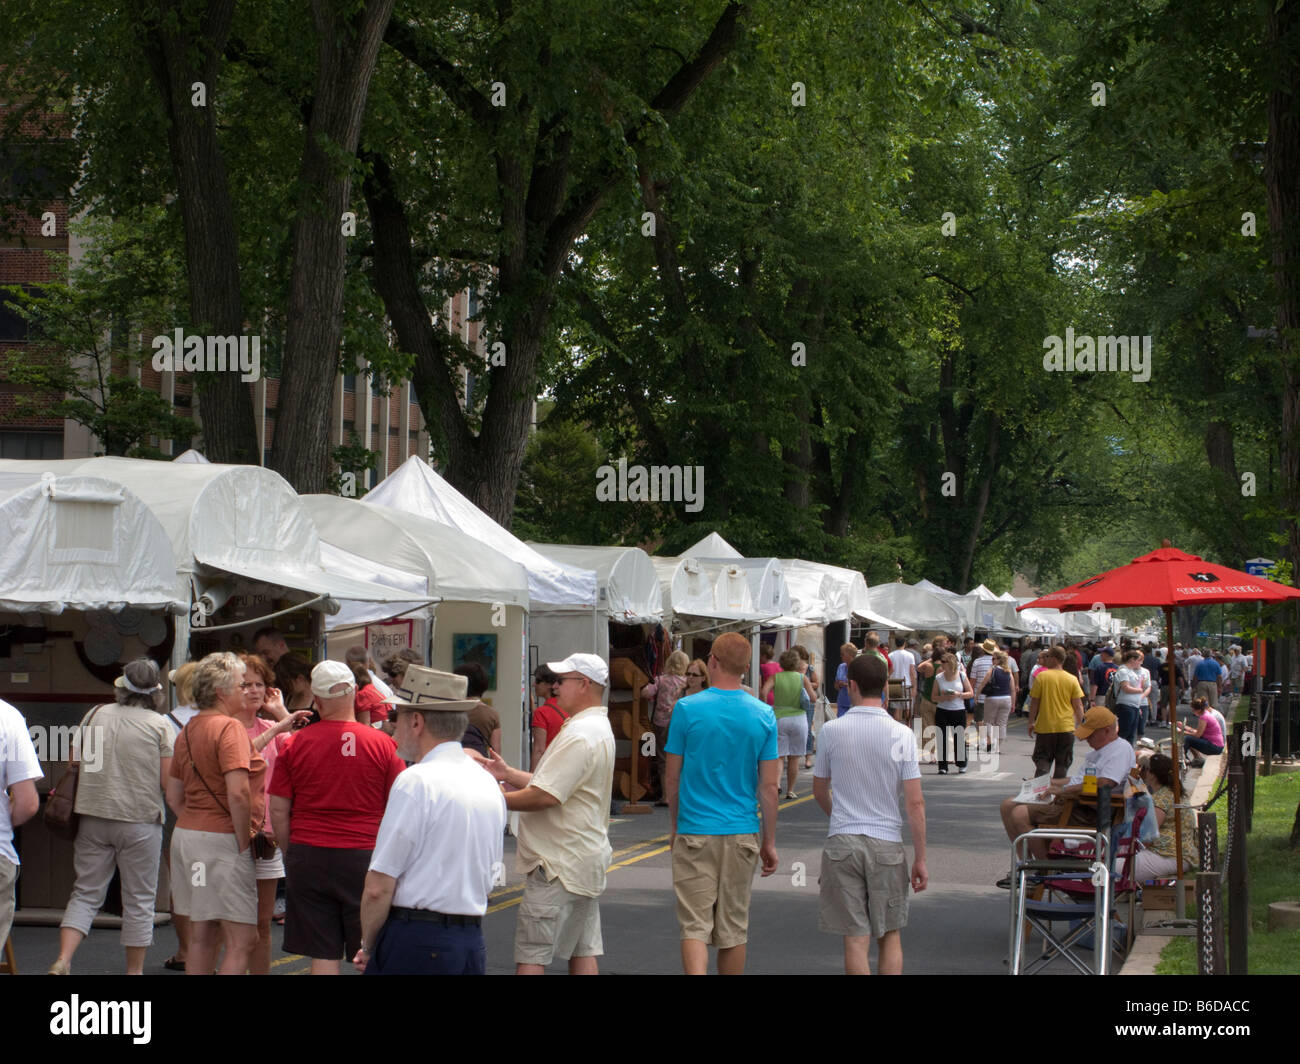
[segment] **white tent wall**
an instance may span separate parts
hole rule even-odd
[[[530,647],[536,646],[538,663],[563,660],[573,653],[594,653],[608,664],[609,658],[609,615],[560,611],[535,610],[530,618]],[[608,687],[605,692],[605,704],[608,698]]]
[[[924,632],[942,631],[952,635],[960,634],[964,618],[946,597],[917,587],[896,582],[874,586],[869,590],[871,609],[895,619],[909,630]]]
[[[528,723],[524,718],[528,703],[524,673],[526,658],[525,630],[526,614],[521,607],[513,606],[504,608],[504,627],[493,627],[495,607],[490,604],[462,602],[442,602],[437,607],[432,642],[432,666],[450,672],[456,664],[454,652],[456,635],[495,635],[496,681],[483,698],[497,710],[502,726],[502,756],[512,765],[525,765],[523,738]]]

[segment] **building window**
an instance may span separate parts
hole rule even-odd
[[[63,434],[55,432],[36,432],[7,430],[0,432],[0,458],[7,459],[34,460],[60,460],[63,456]]]
[[[0,342],[26,342],[29,338],[29,322],[19,313],[18,306],[10,295],[0,292]],[[32,295],[39,295],[40,289],[36,286],[22,285],[23,290]]]
[[[346,393],[356,393],[356,381],[357,375],[354,371],[353,373],[345,373],[343,376],[343,391]]]

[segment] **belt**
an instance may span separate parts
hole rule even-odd
[[[437,923],[446,926],[481,926],[482,918],[476,915],[449,914],[428,910],[414,909],[392,906],[389,911],[389,917],[404,920]]]

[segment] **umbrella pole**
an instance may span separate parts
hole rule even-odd
[[[1166,605],[1164,609],[1166,621],[1167,677],[1169,686],[1171,753],[1174,771],[1174,815],[1176,871],[1175,884],[1175,918],[1182,921],[1185,917],[1185,898],[1183,886],[1182,809],[1181,764],[1178,747],[1177,716],[1178,712],[1176,674],[1173,633],[1173,608]]]

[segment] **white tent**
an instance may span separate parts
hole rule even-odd
[[[788,580],[790,572],[811,571],[825,574],[831,581],[829,598],[825,604],[829,621],[858,619],[882,628],[905,629],[906,626],[873,609],[867,584],[861,572],[829,564],[797,559],[783,560]]]
[[[502,717],[503,756],[517,764],[524,751],[527,726],[523,705],[527,643],[528,577],[522,566],[453,527],[414,515],[360,501],[325,495],[306,495],[301,502],[318,527],[326,548],[335,558],[360,557],[375,579],[397,582],[394,576],[385,577],[380,566],[416,575],[427,583],[432,605],[408,612],[413,603],[347,608],[331,621],[330,657],[340,657],[348,646],[381,638],[394,627],[380,624],[398,612],[409,622],[412,645],[436,667],[448,671],[456,664],[457,638],[477,633],[476,641],[495,645],[495,673],[485,697]]]
[[[791,617],[792,612],[790,596],[785,581],[784,567],[777,558],[745,558],[741,557],[690,555],[701,562],[737,569],[744,573],[749,584],[754,611],[770,618],[766,626],[773,627],[799,626],[804,622],[802,618]]]
[[[967,592],[967,595],[977,597],[983,599],[996,601],[999,597],[981,583],[974,588]]]
[[[528,575],[530,600],[534,612],[546,607],[577,609],[594,611],[596,603],[596,573],[587,567],[575,568],[555,562],[529,547],[481,511],[417,456],[413,456],[366,495],[367,503],[418,515],[459,530],[523,566]]]
[[[844,601],[835,581],[830,574],[813,568],[797,567],[799,563],[783,560],[786,587],[789,594],[791,612],[804,620],[806,624],[824,625],[832,621],[846,617],[847,613],[831,612]]]
[[[64,610],[117,612],[129,606],[147,610],[168,609],[178,614],[188,609],[188,596],[182,599],[177,588],[177,568],[166,532],[142,500],[122,485],[102,478],[72,474],[44,476],[34,471],[0,473],[0,523],[7,535],[0,557],[0,611],[58,614]]]
[[[1009,592],[1005,592],[997,597],[998,600],[1013,603],[1017,603],[1020,601],[1013,595]]]
[[[680,557],[738,559],[744,556],[732,546],[722,537],[715,532],[711,532],[695,544],[683,551]]]
[[[329,600],[401,601],[405,594],[395,589],[330,572],[321,565],[319,540],[315,527],[290,485],[274,472],[254,466],[160,462],[116,457],[101,457],[77,460],[41,461],[0,460],[0,472],[94,475],[123,485],[146,504],[167,535],[175,564],[174,597],[181,601],[206,600],[213,611],[227,599],[234,587],[228,577],[307,594],[309,598],[327,601],[319,609],[338,604]],[[178,626],[175,656],[182,660],[188,646],[187,617]]]
[[[916,586],[896,582],[876,585],[869,590],[871,608],[894,619],[906,629],[917,631],[944,631],[955,635],[962,626],[963,618],[948,598]]]
[[[186,450],[172,459],[173,462],[191,464],[211,464],[201,452],[191,448]]]
[[[923,578],[911,586],[918,588],[922,590],[948,597],[954,597],[956,593],[943,588],[925,578]]]
[[[675,631],[691,628],[735,628],[739,622],[758,623],[760,616],[754,609],[748,578],[742,570],[720,563],[706,563],[692,557],[674,558],[651,557],[660,585],[665,617]]]
[[[597,598],[599,607],[609,620],[625,624],[658,624],[663,618],[663,602],[658,578],[654,565],[646,552],[636,547],[603,547],[529,542],[528,546],[554,561],[572,568],[593,567],[597,577]]]

